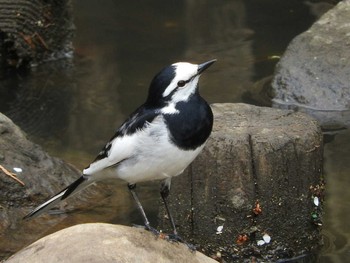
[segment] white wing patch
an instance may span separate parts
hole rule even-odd
[[[91,163],[89,167],[83,170],[83,173],[87,175],[91,175],[96,173],[106,168],[114,165],[126,159],[131,157],[134,153],[135,145],[136,147],[137,137],[138,133],[131,135],[126,135],[122,137],[118,137],[114,138],[111,142],[112,145],[109,151],[109,155],[106,157],[95,162]]]

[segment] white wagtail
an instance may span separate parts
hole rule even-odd
[[[154,180],[162,180],[160,192],[171,224],[174,231],[174,239],[181,240],[178,236],[173,218],[170,213],[166,200],[170,190],[171,178],[182,173],[187,166],[196,158],[203,148],[211,132],[213,123],[213,116],[210,106],[200,95],[198,89],[198,83],[201,73],[217,60],[212,60],[198,65],[184,62],[174,63],[160,71],[152,80],[146,102],[135,111],[121,126],[116,133],[104,147],[93,162],[84,170],[82,176],[66,188],[36,208],[23,218],[25,219],[37,216],[49,209],[58,203],[97,181],[109,178],[119,178],[124,180],[128,183],[128,187],[143,217],[145,228],[159,235],[157,230],[151,227],[135,191],[136,183]]]

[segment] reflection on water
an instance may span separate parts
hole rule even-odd
[[[255,83],[259,81],[263,84],[273,72],[276,60],[266,59],[274,55],[281,55],[292,38],[307,29],[315,19],[315,5],[309,2],[305,4],[298,0],[281,1],[277,0],[248,0],[218,1],[214,0],[170,1],[112,1],[74,0],[76,32],[74,60],[63,63],[54,63],[36,68],[29,74],[20,74],[0,81],[0,111],[8,115],[29,134],[31,138],[43,146],[52,154],[60,157],[82,168],[88,164],[127,115],[143,102],[152,76],[167,64],[183,60],[199,63],[214,58],[219,62],[201,78],[201,93],[210,102],[259,102],[263,96],[265,106],[270,103]],[[344,262],[350,256],[349,242],[350,238],[349,215],[346,208],[349,198],[350,142],[349,133],[346,129],[325,146],[325,168],[327,183],[326,215],[324,224],[325,248],[319,262]],[[97,206],[71,213],[58,228],[80,222],[98,221],[128,224],[139,223],[140,218],[125,188],[125,184],[115,183],[115,190]],[[158,196],[158,183],[143,186],[140,194],[145,203],[145,207],[155,218]]]
[[[327,196],[325,209],[326,213],[324,225],[325,225],[325,229],[324,233],[326,237],[326,245],[324,251],[324,256],[322,262],[348,262],[350,255],[350,236],[349,211],[348,209],[350,197],[350,193],[349,189],[350,183],[350,178],[349,174],[350,170],[350,130],[344,130],[337,135],[336,135],[333,141],[325,145],[325,175],[327,179]]]
[[[316,119],[319,120],[320,124],[324,129],[329,130],[337,130],[344,129],[350,127],[350,109],[343,110],[339,109],[340,110],[334,109],[319,109],[305,105],[299,104],[300,103],[289,104],[281,100],[277,99],[273,99],[272,103],[274,107],[282,109],[288,109],[306,113],[312,116]]]

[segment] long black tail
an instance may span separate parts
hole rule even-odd
[[[93,180],[90,180],[83,175],[70,185],[57,194],[55,195],[45,202],[37,207],[24,217],[23,219],[29,219],[38,216],[51,208],[61,201],[71,196],[72,196],[81,190],[85,188],[93,182]]]

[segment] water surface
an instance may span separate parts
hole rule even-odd
[[[14,120],[30,137],[52,154],[83,168],[91,161],[125,118],[144,101],[150,81],[155,74],[166,65],[179,61],[198,63],[215,58],[219,61],[203,75],[200,82],[202,95],[210,102],[244,102],[269,106],[269,98],[257,83],[270,77],[278,60],[272,58],[282,55],[286,47],[293,37],[306,30],[315,20],[319,14],[312,3],[294,0],[285,1],[273,0],[248,0],[220,1],[214,0],[198,1],[112,1],[74,0],[74,13],[77,30],[74,41],[75,57],[70,61],[39,66],[29,74],[20,73],[1,80],[0,110]],[[329,135],[325,149],[325,173],[327,184],[324,224],[325,245],[317,262],[346,262],[350,255],[350,218],[347,206],[350,199],[350,158],[350,131],[343,130]],[[130,224],[141,223],[123,183],[115,183],[116,191],[108,194],[108,198],[97,207],[80,211],[66,225],[97,220],[105,222]],[[154,221],[157,209],[158,195],[158,183],[143,186],[140,194]]]

